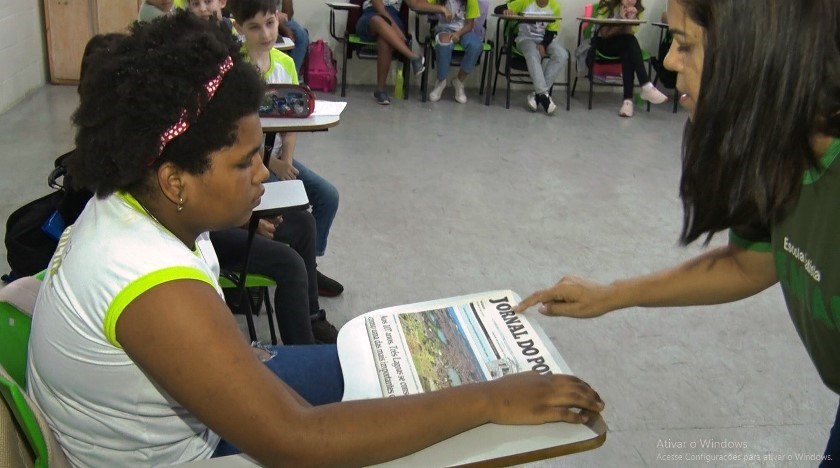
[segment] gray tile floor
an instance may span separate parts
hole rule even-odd
[[[524,295],[551,284],[567,273],[605,281],[668,266],[698,252],[701,247],[682,248],[676,245],[682,210],[677,197],[680,140],[685,114],[671,114],[668,104],[623,120],[616,115],[620,100],[615,94],[596,95],[595,109],[587,112],[583,95],[573,100],[571,113],[560,109],[552,118],[526,111],[523,91],[514,92],[513,108],[505,111],[501,94],[490,107],[482,106],[473,91],[466,106],[453,102],[449,89],[441,102],[422,104],[416,97],[381,108],[373,102],[370,89],[349,89],[341,125],[325,133],[301,135],[297,157],[334,183],[341,191],[341,206],[331,234],[327,255],[319,261],[321,270],[344,283],[347,291],[339,298],[322,300],[336,326],[363,312],[387,306],[507,287]],[[724,306],[657,310],[633,309],[586,321],[535,316],[574,371],[598,390],[608,405],[604,415],[611,431],[602,449],[540,463],[533,466],[816,466],[800,457],[822,453],[838,400],[822,385],[791,325],[779,290],[775,288],[748,300]],[[54,158],[74,145],[69,118],[76,104],[75,88],[47,86],[0,117],[0,216],[4,221],[14,208],[48,191],[45,180]],[[690,462],[661,461],[670,454],[694,457]],[[733,448],[704,448],[710,441],[728,444]],[[0,246],[0,271],[6,272],[5,250]],[[711,455],[737,460],[705,462]]]

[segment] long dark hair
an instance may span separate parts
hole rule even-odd
[[[818,164],[810,143],[815,133],[836,136],[840,133],[840,42],[837,0],[765,0],[759,8],[750,0],[679,0],[689,17],[704,29],[705,52],[700,90],[692,122],[686,125],[683,142],[683,167],[680,194],[684,209],[683,228],[680,241],[686,245],[705,234],[707,244],[714,233],[732,227],[769,224],[782,218],[795,202],[801,189],[804,171]]]

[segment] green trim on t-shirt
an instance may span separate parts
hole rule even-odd
[[[817,181],[822,175],[840,155],[840,138],[835,138],[823,154],[819,160],[817,168],[811,168],[806,171],[804,177],[803,184],[808,185]]]
[[[755,252],[764,252],[768,253],[772,251],[772,245],[770,242],[752,241],[744,238],[740,236],[731,229],[729,232],[729,242],[741,248]]]
[[[135,299],[152,288],[164,283],[177,280],[188,279],[205,282],[215,289],[215,285],[205,272],[193,267],[177,266],[154,271],[139,278],[126,285],[114,298],[106,311],[103,326],[104,333],[109,342],[120,349],[120,344],[117,339],[115,330],[117,321],[125,308]]]

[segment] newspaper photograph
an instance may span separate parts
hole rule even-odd
[[[424,307],[418,310],[408,306],[390,308],[387,313],[365,315],[365,324],[383,396],[389,397],[413,394],[499,378],[507,374],[532,370],[542,373],[563,373],[564,367],[558,364],[547,347],[554,347],[551,343],[545,343],[524,315],[512,312],[518,298],[510,291],[497,291],[441,304],[439,308]]]

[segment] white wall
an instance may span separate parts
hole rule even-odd
[[[329,9],[322,0],[298,0],[294,2],[295,8],[295,19],[309,30],[311,41],[322,38],[328,41],[333,49],[340,64],[339,51],[335,42],[329,35]],[[578,22],[575,18],[583,15],[584,5],[593,0],[559,0],[564,18],[561,23],[560,38],[564,46],[573,53],[576,46]],[[370,85],[375,83],[375,70],[372,62],[358,63],[351,60],[348,67],[348,83]],[[649,25],[641,27],[637,33],[641,46],[654,53],[657,51],[658,29]],[[666,0],[644,0],[645,11],[644,16],[647,21],[658,21],[665,8]],[[487,38],[494,38],[497,22],[491,16],[488,20]],[[339,12],[341,19],[337,21],[339,29],[339,34],[343,33],[344,23],[344,15]],[[480,77],[480,73],[473,73],[470,79],[474,81],[473,85],[477,86]],[[497,5],[504,2],[501,0],[491,0],[491,10]],[[409,26],[412,34],[414,34],[413,15]],[[420,51],[415,43],[414,49]],[[572,66],[574,72],[574,56]]]
[[[0,113],[4,112],[32,92],[45,84],[47,80],[47,72],[45,38],[41,1],[37,0],[0,0]]]

